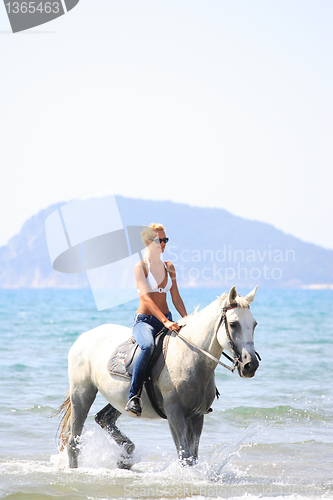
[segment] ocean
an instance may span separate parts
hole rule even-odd
[[[137,305],[135,301],[98,313],[90,290],[0,290],[0,498],[8,500],[87,500],[147,498],[151,499],[262,498],[333,499],[332,326],[332,290],[307,290],[259,289],[250,310],[258,323],[255,334],[255,345],[263,360],[253,379],[243,379],[220,366],[216,368],[216,384],[221,395],[213,404],[213,413],[206,415],[199,451],[199,463],[190,469],[179,465],[167,421],[141,421],[123,416],[118,420],[120,429],[136,443],[132,470],[117,469],[119,448],[94,421],[94,415],[107,403],[99,394],[92,407],[84,429],[79,469],[69,470],[65,452],[59,452],[56,437],[59,420],[51,416],[65,398],[68,386],[67,359],[69,348],[81,333],[104,323],[114,323],[131,326]],[[205,307],[225,290],[195,289],[182,289],[182,296],[189,312],[196,306]],[[174,318],[179,318],[168,299]],[[245,295],[250,290],[238,290]]]

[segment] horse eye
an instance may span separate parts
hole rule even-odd
[[[232,326],[232,328],[237,326],[237,322],[230,322],[229,324],[231,328]]]

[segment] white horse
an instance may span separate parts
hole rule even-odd
[[[202,310],[186,317],[179,322],[182,326],[181,337],[175,332],[171,333],[164,366],[154,386],[157,402],[167,418],[180,461],[184,464],[192,465],[197,461],[199,443],[205,414],[210,407],[216,395],[214,371],[223,350],[229,351],[237,367],[240,376],[248,378],[254,376],[259,364],[255,353],[253,337],[256,324],[248,305],[253,301],[257,287],[244,298],[238,295],[234,286],[228,294],[224,294]],[[58,411],[63,413],[62,424],[62,443],[67,446],[70,468],[78,467],[78,458],[81,433],[90,408],[98,391],[105,397],[109,404],[95,416],[96,422],[105,428],[122,448],[122,460],[118,463],[119,467],[130,468],[134,444],[116,427],[116,420],[124,412],[128,397],[130,381],[120,376],[110,375],[107,366],[110,355],[117,346],[131,336],[131,329],[118,325],[106,324],[82,334],[69,350],[69,388],[68,397]],[[154,411],[145,389],[142,393],[142,418],[148,419],[162,418]],[[139,418],[129,413],[130,417]]]

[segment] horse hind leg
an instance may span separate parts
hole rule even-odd
[[[130,469],[132,465],[132,455],[135,448],[134,444],[127,436],[122,433],[116,425],[117,420],[122,413],[114,408],[111,404],[107,404],[104,408],[97,413],[95,417],[95,421],[104,429],[108,432],[115,441],[122,449],[121,454],[121,458],[117,464],[119,468],[126,469]]]
[[[93,384],[72,394],[70,398],[71,404],[71,412],[69,432],[67,446],[70,468],[78,468],[78,457],[80,449],[80,437],[82,433],[83,427],[90,408],[95,399],[97,392],[97,388]]]

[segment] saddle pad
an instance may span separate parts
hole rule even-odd
[[[107,366],[109,373],[121,376],[131,380],[133,371],[133,367],[136,359],[139,354],[140,349],[133,336],[116,347],[109,360]],[[154,381],[158,378],[164,366],[166,353],[170,336],[170,331],[164,327],[155,337],[155,348],[147,370],[146,379],[149,377]]]
[[[132,375],[132,370],[129,372],[127,369],[127,365],[126,361],[128,360],[130,351],[132,352],[132,359],[134,354],[138,347],[138,345],[135,340],[134,337],[130,337],[129,339],[117,346],[108,362],[108,370],[110,374],[114,374],[119,375],[131,379]]]

